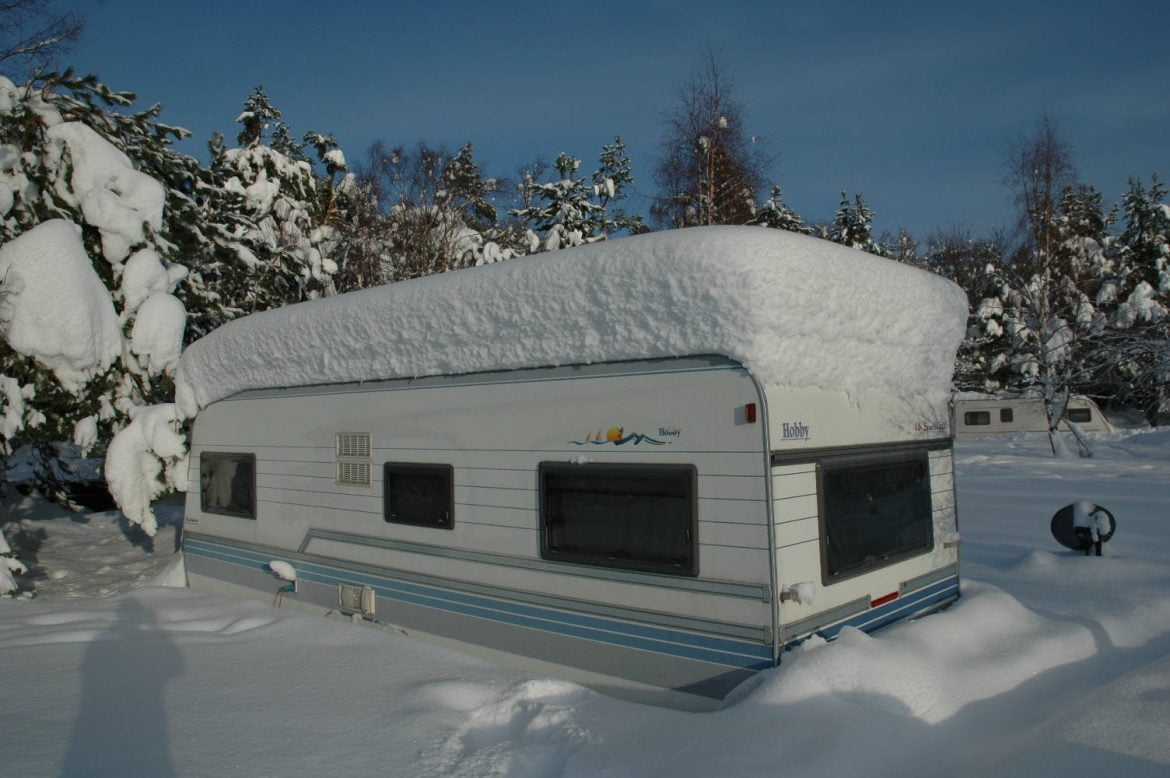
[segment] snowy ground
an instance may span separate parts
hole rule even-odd
[[[1053,460],[1039,438],[962,443],[957,450],[965,596],[950,610],[870,637],[852,630],[835,642],[796,650],[718,713],[683,713],[619,701],[563,681],[509,670],[393,633],[149,583],[171,580],[177,506],[165,507],[152,550],[127,542],[117,513],[70,518],[34,499],[11,499],[2,508],[41,538],[36,600],[0,600],[0,775],[457,775],[570,776],[849,775],[1170,775],[1170,431],[1099,439],[1094,459]],[[1117,518],[1118,532],[1099,559],[1066,552],[1049,537],[1048,518],[1061,506],[1082,498],[1107,506]]]

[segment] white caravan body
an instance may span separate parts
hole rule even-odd
[[[1022,433],[1048,433],[1048,421],[1042,398],[1028,397],[960,396],[955,398],[953,406],[953,428],[956,438],[967,438],[991,435]],[[1061,422],[1060,429],[1069,431],[1069,422],[1076,424],[1081,431],[1097,433],[1113,433],[1115,429],[1091,398],[1078,395],[1070,398]]]
[[[766,367],[753,369],[751,349],[630,357],[614,346],[621,359],[433,375],[250,388],[218,396],[192,374],[215,361],[199,350],[186,365],[188,392],[208,396],[193,423],[184,537],[189,583],[203,590],[249,596],[314,610],[353,613],[426,637],[476,647],[614,690],[671,690],[717,701],[754,672],[778,663],[785,648],[816,634],[832,639],[845,625],[869,630],[943,606],[958,596],[958,545],[947,393],[791,384]],[[865,264],[882,260],[799,236],[736,229],[679,231],[671,238],[617,240],[602,249],[556,253],[588,259],[651,246],[685,256],[730,253],[747,240],[763,240],[768,251],[823,252]],[[246,325],[211,342],[226,373],[239,380],[232,353],[256,360]],[[962,334],[966,308],[938,278],[920,281],[948,297],[939,317],[956,321],[945,347],[953,350]],[[276,320],[262,336],[297,338],[288,320]],[[273,560],[296,568],[295,587],[271,573]],[[896,272],[901,289],[916,271],[884,262],[875,272]],[[839,347],[862,355],[870,345],[860,338]]]

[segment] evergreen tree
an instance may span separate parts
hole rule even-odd
[[[142,406],[168,399],[172,393],[171,374],[182,346],[187,311],[175,295],[180,284],[188,304],[213,308],[213,295],[192,281],[186,263],[214,239],[215,230],[204,227],[199,199],[203,184],[196,161],[174,151],[170,144],[187,132],[158,122],[159,105],[137,113],[122,112],[133,104],[134,94],[113,91],[92,76],[81,78],[69,71],[49,75],[19,88],[0,77],[0,263],[4,277],[0,351],[0,454],[27,443],[37,451],[37,482],[50,496],[68,501],[62,480],[70,477],[69,453],[60,446],[70,442],[81,455],[102,450],[109,438]],[[177,478],[181,467],[174,456],[166,463]],[[61,288],[46,298],[40,296],[55,285]]]
[[[769,198],[758,208],[748,223],[767,227],[795,232],[802,234],[811,234],[811,230],[796,212],[783,202],[781,189],[780,185],[774,185]]]
[[[552,181],[541,183],[528,178],[524,183],[527,198],[534,205],[513,211],[513,215],[530,225],[532,230],[541,236],[540,247],[544,250],[554,250],[604,239],[604,208],[593,201],[594,191],[585,179],[576,175],[582,161],[561,152],[554,164],[557,175]]]
[[[636,214],[629,214],[622,208],[612,206],[627,197],[626,190],[634,181],[630,159],[625,145],[620,136],[615,136],[614,142],[603,146],[598,158],[600,166],[592,175],[594,194],[601,209],[601,231],[608,235],[613,235],[625,231],[632,235],[647,232],[649,228],[645,225],[641,216]]]
[[[854,196],[852,204],[847,193],[842,191],[840,205],[829,231],[830,240],[847,246],[878,255],[882,253],[881,249],[872,238],[872,225],[875,215],[859,193]]]
[[[343,166],[331,165],[328,158],[340,152],[328,137],[311,133],[306,136],[320,152],[327,170],[324,182],[316,173],[300,146],[293,144],[277,110],[260,87],[254,89],[237,120],[241,125],[238,148],[224,148],[221,136],[214,135],[209,145],[211,160],[210,173],[213,184],[224,193],[222,208],[231,214],[232,229],[224,245],[231,255],[220,258],[215,286],[229,317],[292,303],[334,292],[331,279],[337,265],[321,251],[331,235],[318,229],[328,216],[329,198],[321,199],[322,188],[328,189]],[[275,139],[285,151],[268,144],[274,140],[269,128],[276,128]]]

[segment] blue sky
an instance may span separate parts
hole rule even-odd
[[[199,155],[212,130],[234,139],[236,115],[252,87],[262,84],[298,136],[308,129],[335,134],[352,163],[378,138],[392,145],[425,141],[455,148],[470,140],[489,175],[508,176],[537,157],[552,161],[561,150],[583,159],[582,170],[591,169],[601,146],[620,133],[630,149],[639,193],[654,195],[653,166],[674,83],[686,78],[708,47],[720,53],[747,109],[746,130],[765,139],[778,161],[771,175],[806,221],[831,220],[842,189],[862,193],[876,213],[878,230],[907,227],[921,238],[936,228],[964,224],[978,236],[1013,220],[1001,164],[1005,151],[1046,110],[1056,119],[1075,153],[1082,180],[1101,188],[1108,202],[1118,201],[1129,176],[1170,175],[1170,64],[1165,35],[1170,26],[1169,2],[810,2],[572,1],[514,2],[299,2],[91,0],[57,5],[82,11],[89,28],[69,61],[79,71],[96,73],[112,87],[137,92],[143,104],[163,102],[163,120],[193,130]]]

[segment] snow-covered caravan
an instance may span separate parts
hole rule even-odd
[[[1047,413],[1042,399],[1034,397],[999,397],[974,393],[960,393],[955,396],[953,406],[953,429],[956,437],[963,438],[1016,433],[1048,433]],[[1070,398],[1062,418],[1061,429],[1067,431],[1069,422],[1076,424],[1080,431],[1111,434],[1115,429],[1091,398],[1077,395]]]
[[[190,585],[210,591],[245,594],[323,611],[351,612],[419,634],[542,663],[602,688],[674,690],[716,699],[809,635],[835,636],[846,625],[868,630],[941,606],[958,596],[958,553],[948,410],[952,362],[966,322],[966,300],[957,286],[931,274],[813,238],[764,228],[717,227],[680,230],[612,241],[371,289],[258,314],[227,325],[187,349],[177,376],[179,406],[194,419],[184,541]]]

